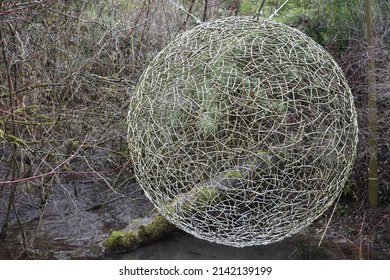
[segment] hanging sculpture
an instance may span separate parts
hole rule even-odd
[[[137,181],[162,215],[181,229],[202,239],[239,247],[276,242],[301,230],[313,222],[335,201],[351,171],[355,157],[357,140],[357,121],[351,92],[339,66],[323,48],[299,31],[277,22],[261,19],[257,22],[245,17],[231,17],[200,25],[176,38],[155,57],[143,74],[131,97],[128,118],[128,139]]]

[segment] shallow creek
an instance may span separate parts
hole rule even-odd
[[[42,188],[31,188],[27,191],[21,188],[17,192],[15,198],[15,206],[23,231],[15,215],[11,214],[6,238],[0,241],[0,259],[32,258],[37,259],[345,259],[356,259],[356,249],[341,240],[337,241],[326,238],[320,247],[318,247],[319,231],[313,228],[280,242],[268,245],[240,248],[236,248],[201,240],[179,230],[157,242],[130,252],[112,255],[101,255],[101,242],[109,235],[110,231],[124,228],[130,221],[147,215],[153,208],[136,184],[114,191],[109,187],[89,181],[71,181],[52,188],[47,200],[42,200]],[[8,197],[7,189],[3,188],[0,192],[0,205],[6,205]],[[370,251],[371,258],[378,259],[390,257]],[[0,211],[0,229],[4,222],[4,206]],[[23,244],[28,249],[23,251]],[[24,234],[26,242],[22,243]]]

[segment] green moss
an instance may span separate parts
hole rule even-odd
[[[9,142],[15,144],[19,146],[26,146],[27,143],[24,140],[17,137],[13,135],[5,133],[4,131],[0,129],[0,138],[1,138],[8,141]]]
[[[147,244],[155,241],[160,239],[165,236],[171,232],[175,229],[175,226],[165,219],[161,214],[157,214],[154,218],[149,224],[140,226],[138,232],[138,238],[142,244]]]
[[[201,186],[197,188],[196,187],[195,196],[195,201],[199,203],[197,204],[209,204],[213,201],[214,201],[220,196],[220,192],[216,189],[214,187],[208,186]]]
[[[263,150],[260,150],[257,152],[260,157],[264,157],[268,155],[268,152]]]
[[[242,178],[242,175],[240,171],[238,170],[231,170],[227,172],[226,172],[224,176],[226,178]]]
[[[207,185],[202,185],[195,187],[188,192],[175,199],[174,201],[166,205],[164,208],[165,213],[171,216],[175,215],[178,211],[183,213],[186,215],[192,215],[195,211],[199,211],[206,208],[208,205],[212,205],[222,200],[223,196],[224,197],[222,192],[218,191],[215,187]]]
[[[191,210],[201,211],[205,209],[208,205],[212,205],[222,200],[222,193],[220,192],[215,188],[211,186],[206,185],[200,186],[199,186],[190,191],[192,199],[189,200],[182,205],[181,208],[184,211],[191,213]]]
[[[134,231],[130,231],[126,232],[122,231],[113,231],[108,238],[104,241],[103,245],[108,249],[111,251],[128,250],[132,249],[136,247],[140,244],[140,242],[139,238],[135,235]]]
[[[157,214],[149,223],[144,225],[140,225],[138,229],[127,231],[113,231],[107,239],[103,243],[104,246],[108,251],[113,252],[131,250],[143,245],[145,245],[158,240],[165,236],[174,230],[175,226],[165,219],[161,214]]]
[[[170,204],[165,204],[163,210],[167,215],[172,217],[172,215],[173,217],[176,211],[176,204],[174,203],[168,203]]]

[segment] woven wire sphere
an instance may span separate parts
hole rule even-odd
[[[245,17],[232,17],[202,24],[176,38],[153,59],[143,74],[131,97],[128,118],[128,139],[137,181],[162,215],[181,229],[201,239],[238,247],[265,244],[278,241],[295,233],[308,226],[325,211],[337,198],[352,169],[355,157],[357,140],[357,121],[351,91],[339,66],[324,49],[303,33],[280,23],[267,20],[254,21]]]

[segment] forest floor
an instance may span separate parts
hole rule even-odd
[[[390,166],[389,162],[390,158],[390,150],[386,142],[390,137],[390,129],[389,124],[385,124],[379,131],[381,144],[378,152],[379,170],[379,201],[378,208],[374,209],[370,209],[368,205],[367,186],[367,166],[364,159],[357,162],[353,173],[343,192],[332,217],[333,207],[329,209],[325,215],[314,223],[314,227],[321,228],[326,228],[326,237],[330,240],[336,241],[335,244],[340,244],[344,243],[355,251],[357,258],[366,259],[370,259],[370,252],[383,253],[385,258],[390,259]],[[340,250],[340,257],[344,257],[343,256]],[[340,249],[336,247],[336,251]]]
[[[390,205],[382,205],[375,210],[367,209],[364,202],[356,201],[354,203],[348,202],[341,198],[332,217],[332,213],[333,207],[329,209],[328,213],[314,223],[309,229],[308,233],[313,233],[313,230],[320,230],[317,236],[321,239],[325,229],[324,241],[332,248],[333,253],[341,259],[349,258],[362,259],[390,259]],[[350,252],[349,257],[346,256],[345,252]]]

